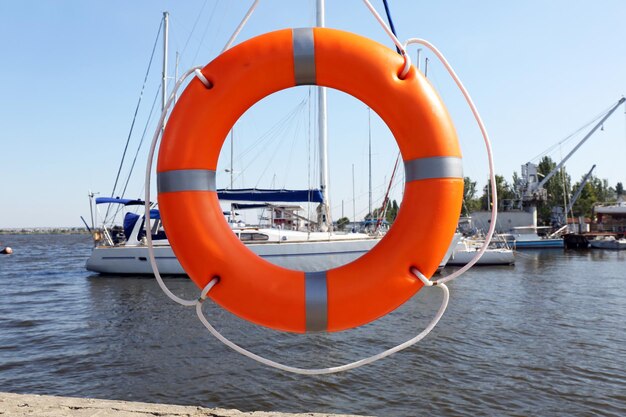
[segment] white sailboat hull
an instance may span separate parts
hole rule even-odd
[[[514,252],[509,249],[487,249],[475,265],[513,265],[515,262]],[[471,261],[477,252],[477,250],[464,250],[460,251],[455,251],[449,259],[447,264],[450,265],[460,266],[465,265]]]
[[[246,245],[251,251],[270,262],[289,269],[311,272],[328,270],[353,261],[367,252],[379,242],[380,238],[332,240],[325,241],[253,243]],[[88,271],[106,274],[153,274],[147,246],[143,245],[132,246],[124,245],[115,247],[109,246],[99,246],[94,248],[90,257],[85,264]],[[156,262],[161,274],[172,275],[185,275],[186,273],[178,261],[170,245],[155,245],[154,249]],[[450,248],[440,263],[439,268],[443,268],[451,255],[452,249],[457,243],[459,237],[455,235]]]
[[[251,251],[270,262],[289,269],[308,271],[324,271],[351,262],[364,254],[377,244],[379,239],[332,241],[320,242],[276,243],[263,243],[246,245]],[[87,269],[94,272],[110,274],[153,274],[149,258],[148,248],[144,245],[138,246],[108,247],[104,246],[94,248],[93,252],[86,264]],[[154,246],[155,258],[160,274],[181,275],[186,274],[176,257],[171,246]]]
[[[471,261],[477,253],[482,245],[481,241],[474,241],[463,239],[456,245],[447,263],[449,265],[461,266],[465,265]],[[511,265],[515,263],[514,250],[507,248],[487,248],[487,249],[475,265]]]

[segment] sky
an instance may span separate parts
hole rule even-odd
[[[80,215],[89,220],[89,192],[110,196],[133,118],[163,12],[170,12],[170,74],[175,74],[174,53],[179,52],[179,74],[194,65],[205,65],[218,55],[253,1],[200,0],[74,1],[0,1],[0,54],[0,91],[3,99],[0,114],[0,228],[82,226]],[[622,0],[581,1],[577,0],[477,1],[388,1],[400,41],[417,36],[431,41],[444,53],[471,94],[485,122],[493,144],[496,172],[509,181],[522,165],[551,148],[550,158],[558,162],[587,131],[559,144],[619,100],[626,90],[626,24],[626,3]],[[251,108],[234,127],[233,178],[235,187],[280,187],[305,188],[317,179],[312,141],[312,88],[300,87],[272,95]],[[383,198],[398,150],[385,124],[360,101],[333,90],[329,94],[329,147],[333,217],[362,217],[368,210],[368,139],[372,141],[372,192],[375,203]],[[596,163],[595,175],[612,184],[626,181],[626,116],[622,106],[565,165],[576,182]],[[455,123],[463,152],[465,174],[484,187],[488,174],[485,150],[480,133],[460,94],[433,55],[422,51],[422,59],[429,57],[428,77],[441,96]],[[147,121],[160,81],[162,54],[160,37],[125,160],[128,164],[138,155],[125,197],[142,197],[148,147],[154,128],[154,115]],[[236,42],[280,28],[314,26],[315,16],[313,0],[262,0]],[[326,25],[360,34],[393,48],[390,40],[360,0],[326,0]],[[218,169],[218,186],[230,186],[230,144],[226,140]],[[401,199],[402,180],[397,177],[391,197]],[[374,6],[383,14],[382,0],[373,0]],[[121,182],[125,183],[129,164],[122,170]],[[138,146],[145,128],[147,132],[142,147]],[[416,47],[408,50],[415,61]]]

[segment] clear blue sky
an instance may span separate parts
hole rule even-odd
[[[5,1],[0,2],[0,51],[3,59],[0,68],[0,161],[3,176],[0,185],[0,227],[80,226],[79,216],[89,217],[88,191],[110,194],[163,10],[171,12],[170,50],[181,52],[180,70],[209,62],[220,51],[252,1],[200,0],[176,1]],[[389,0],[400,40],[418,36],[429,39],[444,52],[474,97],[493,139],[497,172],[509,179],[523,164],[566,137],[618,100],[626,90],[626,2],[622,0],[586,1],[566,0],[509,2],[501,1],[450,1],[440,2]],[[257,140],[308,95],[308,88],[299,88],[264,101],[235,128],[236,186],[270,186],[307,187],[307,155],[299,163],[291,156],[305,153],[307,136],[294,146],[277,138],[269,148],[287,148],[286,154],[264,155],[253,161],[246,141]],[[341,200],[345,202],[345,214],[352,217],[352,167],[354,163],[357,218],[367,207],[367,159],[368,113],[363,104],[339,94],[329,95],[332,198],[335,219],[341,214]],[[566,165],[575,182],[596,162],[596,175],[614,185],[619,181],[626,182],[626,118],[622,108]],[[429,77],[448,106],[456,124],[465,158],[464,172],[484,186],[487,172],[482,142],[470,114],[440,66],[431,61]],[[238,40],[280,28],[314,25],[313,0],[263,0]],[[360,0],[327,0],[327,26],[352,31],[392,45]],[[372,118],[375,200],[381,198],[395,158],[395,145],[379,119]],[[159,45],[129,152],[132,160],[159,81],[161,54]],[[127,197],[141,197],[147,148],[144,144]],[[282,127],[296,136],[307,129],[306,107]],[[575,144],[570,141],[549,155],[557,161]],[[229,176],[221,172],[218,185],[228,185]],[[220,165],[227,168],[230,158],[226,151]],[[372,0],[382,13],[382,0]],[[295,169],[296,174],[286,174],[287,167]],[[274,157],[273,164],[259,164]]]

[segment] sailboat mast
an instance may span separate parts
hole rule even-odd
[[[371,108],[368,107],[368,166],[369,188],[369,204],[368,208],[369,210],[370,216],[373,220],[372,190],[372,157],[371,134]]]
[[[320,187],[324,201],[320,208],[324,227],[331,229],[332,222],[330,210],[329,187],[328,151],[327,134],[327,112],[326,87],[318,87],[318,122],[320,165]],[[325,0],[317,0],[316,15],[316,25],[319,27],[325,27]]]
[[[233,189],[234,187],[234,163],[233,159],[234,153],[234,126],[231,130],[230,141],[230,188]]]
[[[163,14],[164,23],[163,42],[163,58],[162,81],[162,111],[164,110],[167,102],[167,63],[168,53],[169,19],[169,12],[165,11]]]
[[[234,154],[234,126],[232,126],[230,134],[230,189],[232,190],[234,187],[234,164],[233,160]],[[231,223],[235,223],[235,212],[234,205],[235,204],[231,203],[230,208],[230,213],[229,217]]]

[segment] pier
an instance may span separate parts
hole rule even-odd
[[[303,417],[357,417],[352,415],[317,413],[302,413],[294,414],[290,413],[257,411],[251,412],[244,412],[232,409],[208,408],[193,406],[170,405],[110,400],[90,399],[41,395],[31,395],[7,393],[0,393],[0,416],[21,417],[36,417],[40,416],[53,417],[146,417],[160,416],[165,417]]]

